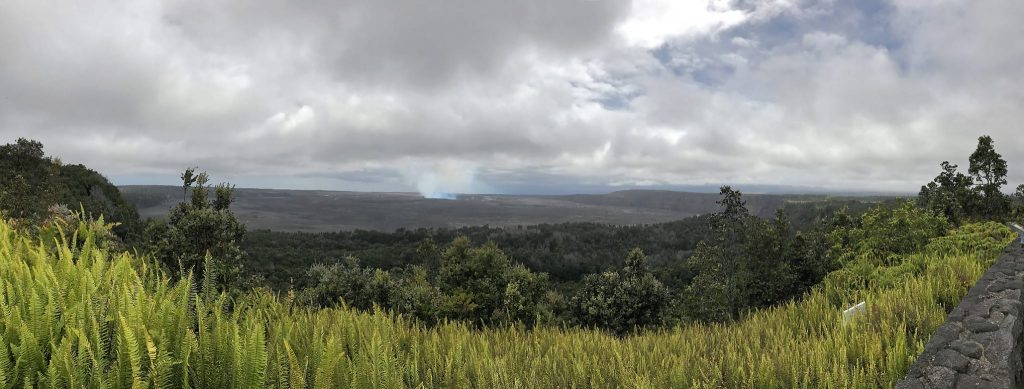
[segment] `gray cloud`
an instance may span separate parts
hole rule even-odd
[[[20,136],[37,138],[63,160],[84,163],[127,182],[164,181],[181,167],[199,164],[215,175],[252,185],[370,190],[415,190],[427,176],[438,190],[557,191],[559,182],[582,188],[719,183],[766,184],[911,191],[935,175],[942,159],[964,164],[979,134],[992,134],[1011,167],[1011,182],[1024,182],[1024,139],[1016,135],[1021,112],[1024,47],[1012,38],[1021,35],[1024,5],[992,0],[971,1],[712,1],[706,4],[657,0],[617,1],[464,1],[228,2],[143,0],[97,4],[15,1],[0,5],[0,135],[9,141]]]
[[[214,4],[203,1],[176,2],[165,17],[192,40],[209,49],[244,56],[263,51],[274,61],[283,57],[313,61],[294,65],[323,73],[332,80],[364,87],[383,88],[417,86],[444,88],[455,79],[486,78],[496,72],[519,63],[517,58],[525,55],[570,54],[597,48],[609,39],[615,22],[625,17],[626,1],[591,1],[579,0],[545,1],[454,0],[438,2],[402,1],[293,2],[281,0],[256,4],[242,0]]]

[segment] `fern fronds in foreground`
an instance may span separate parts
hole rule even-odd
[[[542,328],[527,331],[516,327],[478,330],[454,322],[429,328],[386,313],[362,313],[344,308],[311,310],[263,292],[253,292],[237,301],[197,295],[189,280],[174,284],[140,259],[127,254],[112,254],[97,246],[93,229],[82,223],[71,238],[29,237],[0,219],[0,387],[54,386],[128,388],[167,387],[355,387],[360,388],[423,387],[871,387],[890,386],[904,373],[930,335],[1012,236],[1006,228],[995,224],[969,226],[948,237],[936,239],[924,252],[912,256],[884,283],[870,283],[866,289],[849,291],[827,281],[800,301],[751,314],[734,324],[694,325],[618,338],[593,330]],[[868,300],[870,310],[861,320],[843,325],[838,311],[855,300]]]

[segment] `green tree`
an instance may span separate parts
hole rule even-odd
[[[220,183],[215,188],[215,196],[212,205],[214,210],[229,210],[230,204],[234,202],[234,187],[225,183]]]
[[[717,269],[717,272],[707,272],[708,277],[713,277],[714,282],[709,280],[706,284],[722,283],[721,287],[725,294],[727,309],[730,317],[737,316],[740,308],[748,304],[743,292],[746,283],[752,276],[743,265],[748,260],[745,245],[747,235],[752,224],[756,222],[756,218],[749,214],[740,191],[734,190],[729,186],[722,186],[720,190],[721,199],[716,202],[723,209],[711,217],[711,225],[715,235],[711,243],[718,249],[705,251],[700,257],[696,255],[693,262],[696,268]],[[707,261],[714,261],[719,263],[715,266],[708,266]]]
[[[836,266],[829,253],[825,233],[821,231],[804,234],[794,234],[789,218],[782,209],[777,210],[775,218],[766,220],[750,215],[746,208],[740,192],[725,186],[720,191],[722,198],[719,203],[723,210],[711,216],[712,236],[699,244],[693,255],[687,261],[688,265],[696,274],[679,298],[676,306],[681,306],[684,311],[675,313],[683,319],[706,321],[723,321],[738,317],[744,309],[766,307],[784,302],[808,290]],[[842,208],[835,223],[849,222],[849,217]]]
[[[96,218],[102,215],[105,221],[114,223],[113,233],[130,246],[139,243],[143,232],[143,225],[135,206],[124,199],[118,188],[111,183],[101,174],[82,165],[61,165],[58,178],[61,192],[59,203],[66,205],[72,209],[84,209],[87,215]]]
[[[102,216],[106,222],[114,223],[113,232],[123,243],[134,245],[141,237],[142,225],[135,207],[123,199],[119,190],[102,175],[82,165],[65,165],[58,160],[45,155],[42,143],[22,138],[15,143],[0,146],[0,211],[13,218],[40,219],[48,216],[50,207],[61,205],[73,211],[84,211],[87,217],[98,218]]]
[[[910,201],[902,201],[892,208],[881,204],[862,215],[858,225],[842,231],[836,231],[832,236],[837,238],[833,250],[841,259],[844,264],[856,260],[861,260],[876,266],[898,264],[904,255],[919,251],[934,237],[945,235],[951,227],[943,215],[917,207]]]
[[[437,278],[438,287],[447,297],[446,309],[450,317],[482,323],[490,319],[491,315],[501,307],[505,285],[507,284],[506,271],[511,265],[508,258],[491,242],[482,247],[473,247],[468,238],[458,237],[442,253],[441,264]]]
[[[749,282],[744,287],[746,291],[748,304],[755,307],[762,307],[774,305],[784,301],[794,294],[798,282],[796,269],[803,261],[793,238],[790,223],[782,209],[778,209],[774,220],[769,221],[758,219],[752,221],[745,236],[746,272],[750,275]]]
[[[574,318],[580,325],[605,329],[619,335],[623,335],[636,329],[654,326],[661,323],[669,304],[669,292],[647,269],[645,263],[646,255],[637,247],[629,253],[622,268],[615,272],[610,271],[585,277],[581,287],[570,303]]]
[[[724,268],[722,259],[724,255],[720,246],[704,241],[698,245],[693,256],[688,259],[690,266],[696,270],[697,274],[686,288],[683,296],[685,311],[682,315],[685,319],[709,322],[720,322],[732,319],[739,297],[736,289],[730,288],[727,279],[736,276],[735,272],[727,273]]]
[[[333,306],[341,300],[350,306],[365,310],[371,309],[375,304],[384,307],[390,305],[391,293],[397,289],[397,285],[388,272],[378,269],[373,269],[360,266],[358,259],[350,256],[337,263],[330,265],[315,265],[308,270],[307,277],[315,285],[302,291],[304,298],[309,302],[319,306]]]
[[[537,311],[541,298],[549,288],[546,274],[537,275],[520,266],[514,266],[506,255],[499,249],[495,243],[490,241],[479,247],[474,247],[468,238],[459,236],[443,252],[440,259],[441,263],[436,280],[443,297],[441,310],[448,318],[467,320],[480,324],[484,324],[497,321],[520,321],[530,324]]]
[[[978,145],[976,149],[969,159],[970,165],[969,172],[982,186],[994,186],[998,187],[1006,184],[1007,166],[1006,161],[1002,159],[1001,155],[995,151],[993,141],[991,137],[986,135],[978,138]]]
[[[41,218],[50,206],[55,205],[62,194],[57,181],[61,166],[53,160],[45,157],[42,144],[37,141],[20,138],[15,143],[0,146],[0,210],[10,217],[17,218]]]
[[[197,168],[191,167],[185,170],[180,176],[183,183],[183,202],[185,201],[188,195],[188,191],[195,182],[197,178],[194,173]]]
[[[244,238],[246,231],[244,226],[229,209],[230,197],[229,193],[218,195],[218,200],[210,201],[207,188],[208,176],[204,171],[197,176],[183,175],[184,186],[192,190],[191,202],[181,202],[170,210],[166,223],[154,221],[147,229],[147,240],[150,244],[149,249],[170,269],[183,276],[191,271],[198,280],[208,274],[215,276],[210,282],[221,287],[236,287],[243,284],[242,269],[245,254],[239,245]],[[207,268],[205,259],[208,254],[212,268]],[[230,192],[228,185],[223,185],[224,191]]]
[[[551,307],[546,303],[545,298],[549,288],[549,282],[547,274],[533,272],[521,265],[515,265],[506,271],[507,282],[504,291],[501,309],[495,313],[495,321],[501,323],[523,323],[529,325],[533,325],[539,320],[552,317]]]
[[[793,256],[790,262],[795,276],[794,293],[804,293],[820,282],[828,273],[839,268],[839,263],[830,251],[829,236],[829,228],[820,228],[807,232],[798,232],[794,238],[792,249]]]
[[[968,175],[957,172],[957,166],[946,162],[941,163],[942,171],[931,183],[921,187],[917,201],[918,205],[946,216],[947,220],[955,225],[959,225],[969,219],[1002,219],[1009,215],[1011,210],[1011,199],[1000,190],[1006,184],[1007,164],[1000,154],[995,151],[993,139],[987,135],[978,138],[977,148],[969,157]]]
[[[970,163],[969,172],[977,183],[975,189],[980,198],[978,214],[983,217],[990,219],[1005,217],[1009,211],[1010,202],[1008,197],[1001,191],[1001,187],[1007,183],[1007,164],[1000,154],[995,151],[992,138],[988,135],[979,137],[977,147],[970,157]]]
[[[418,264],[428,271],[432,270],[435,271],[440,267],[442,254],[442,250],[434,241],[434,240],[428,237],[420,242],[415,248],[416,258],[421,259]]]
[[[979,202],[978,193],[974,189],[974,179],[970,176],[957,172],[957,166],[945,161],[940,164],[942,171],[932,182],[922,187],[917,200],[919,206],[945,215],[949,221],[956,225],[960,224],[976,209]]]
[[[428,273],[424,267],[417,265],[413,265],[402,270],[396,278],[396,284],[390,295],[390,308],[400,313],[417,318],[429,324],[436,323],[441,314],[438,303],[441,299],[441,293],[430,281]]]

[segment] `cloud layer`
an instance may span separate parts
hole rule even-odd
[[[978,135],[991,134],[1010,165],[1010,183],[1024,182],[1024,138],[1018,135],[1024,92],[1023,3],[990,0],[798,1],[547,0],[353,1],[115,1],[95,3],[14,0],[0,5],[0,136],[7,142],[19,137],[37,138],[64,161],[85,163],[124,183],[172,183],[175,171],[194,164],[241,185],[364,190],[511,191],[561,192],[559,186],[687,185],[708,183],[775,184],[853,189],[912,191],[935,175],[942,160],[965,164]]]

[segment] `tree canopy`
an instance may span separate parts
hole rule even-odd
[[[65,165],[59,160],[46,156],[41,142],[21,138],[14,143],[0,146],[0,211],[11,218],[38,219],[48,216],[50,207],[61,204],[74,211],[81,210],[94,217],[104,217],[105,221],[115,223],[113,231],[124,243],[135,244],[141,236],[142,228],[136,208],[122,197],[118,189],[102,175],[82,165]]]
[[[232,199],[232,189],[227,183],[215,186],[215,197],[211,200],[208,183],[210,177],[204,172],[192,178],[193,169],[188,169],[189,178],[183,175],[184,191],[191,191],[190,201],[180,203],[171,209],[166,221],[151,220],[145,232],[149,250],[168,268],[181,277],[191,272],[198,281],[207,276],[214,277],[209,281],[220,286],[239,285],[243,283],[242,265],[245,254],[240,245],[246,234],[246,228],[229,209]]]
[[[980,136],[976,150],[969,157],[968,176],[957,171],[957,165],[945,161],[940,164],[942,171],[933,181],[921,187],[918,198],[918,204],[934,211],[942,213],[951,222],[958,225],[967,220],[1003,219],[1010,215],[1011,207],[1011,200],[1001,189],[1007,182],[1007,164],[1000,154],[995,151],[994,142],[990,136]]]

